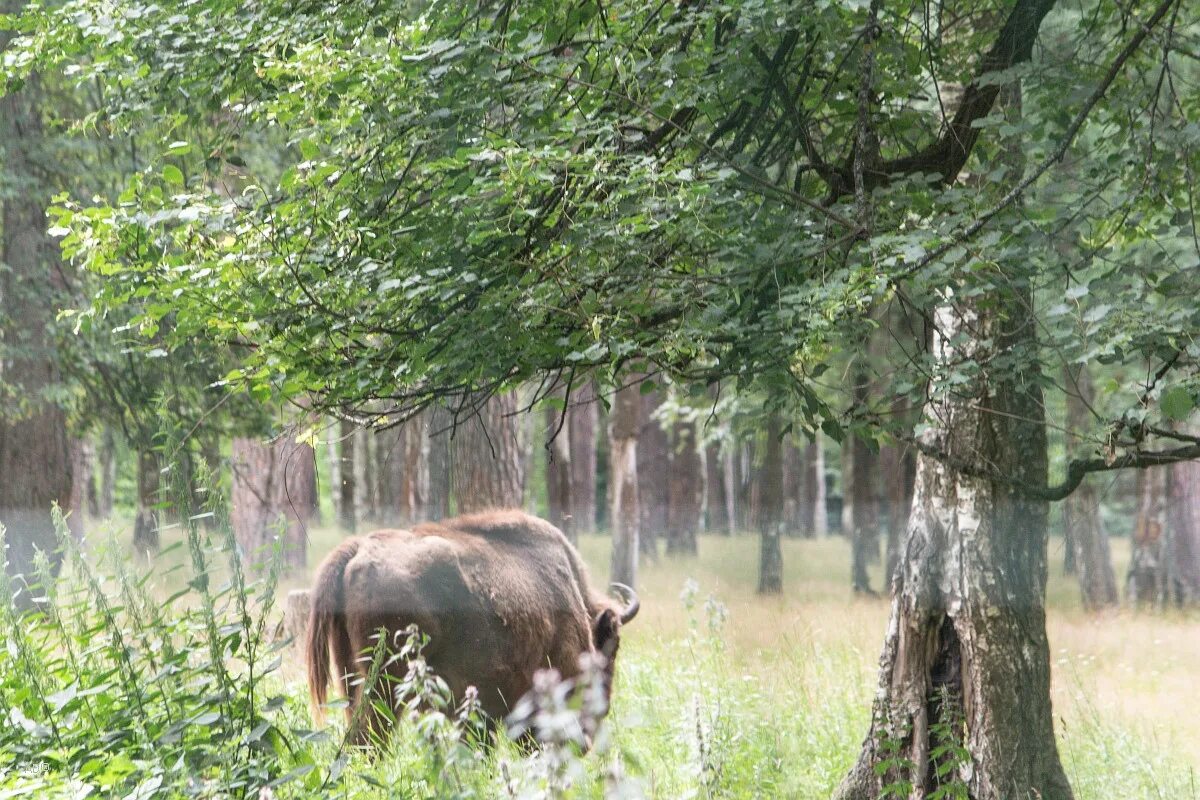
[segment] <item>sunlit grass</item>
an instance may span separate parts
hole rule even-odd
[[[580,796],[595,798],[617,773],[631,778],[635,797],[827,797],[856,754],[866,729],[888,605],[886,600],[856,597],[849,588],[849,545],[840,538],[784,541],[785,593],[768,599],[755,594],[758,538],[704,536],[699,557],[643,563],[639,579],[643,613],[625,630],[611,727],[612,748],[586,758]],[[1200,657],[1200,617],[1192,613],[1119,610],[1095,616],[1082,611],[1074,579],[1062,576],[1060,547],[1051,546],[1048,624],[1054,667],[1054,702],[1063,759],[1080,800],[1200,798],[1195,773],[1200,761],[1200,714],[1196,714],[1193,680]],[[339,797],[375,797],[381,784],[418,797],[441,797],[439,762],[418,739],[404,733],[382,759],[352,758]],[[505,745],[460,766],[462,796],[497,797],[507,774],[522,770],[522,753]],[[289,700],[282,712],[297,729],[309,726],[302,666],[295,651],[288,649],[280,675],[270,679]],[[166,531],[167,550],[149,570],[148,592],[164,599],[180,589],[187,553],[170,546],[180,532]],[[309,573],[286,576],[278,591],[306,586],[320,557],[344,537],[336,528],[321,525],[310,531]],[[607,576],[608,538],[585,535],[580,547],[598,584]],[[317,761],[335,758],[334,738],[312,750]],[[1123,574],[1129,549],[1114,541],[1117,575]],[[72,796],[66,783],[60,792],[42,791],[53,779],[25,796]],[[873,587],[883,588],[882,567],[872,568]],[[319,796],[290,792],[281,785],[277,796]],[[127,529],[118,521],[112,528],[124,538]]]

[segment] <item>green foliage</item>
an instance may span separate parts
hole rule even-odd
[[[1043,348],[1007,351],[985,365],[964,361],[936,371],[917,343],[881,372],[899,394],[960,387],[984,369],[1030,374],[1031,365],[1078,361],[1150,365],[1172,357],[1190,391],[1198,355],[1194,221],[1189,200],[1196,140],[1195,99],[1164,78],[1195,77],[1185,53],[1195,26],[1174,26],[1180,51],[1138,51],[1078,135],[1069,161],[1027,192],[1019,218],[1002,218],[973,239],[949,248],[1018,175],[1001,153],[1017,147],[1030,166],[1055,151],[1077,106],[1105,74],[1114,31],[1128,27],[1123,7],[1101,0],[1050,15],[1036,60],[980,82],[1022,82],[1022,114],[978,120],[983,136],[964,181],[942,188],[923,174],[900,175],[871,194],[872,228],[866,237],[847,222],[856,212],[831,178],[855,133],[862,4],[731,2],[682,7],[636,3],[420,5],[195,2],[130,5],[114,16],[100,0],[73,0],[56,11],[36,10],[25,23],[31,34],[16,64],[39,62],[118,89],[93,119],[96,126],[157,132],[161,146],[120,195],[64,203],[56,221],[71,259],[105,278],[99,307],[131,306],[137,329],[156,332],[169,315],[173,344],[199,336],[251,344],[246,366],[228,378],[257,392],[311,393],[330,406],[358,406],[382,397],[398,415],[437,396],[515,385],[541,376],[566,381],[593,370],[610,383],[632,368],[662,370],[685,382],[732,378],[831,432],[887,422],[867,413],[839,420],[819,374],[841,344],[862,341],[872,308],[899,299],[921,310],[954,296],[983,298],[1024,284],[1038,289]],[[936,26],[916,10],[891,17],[875,52],[873,126],[882,159],[898,159],[930,140],[940,125],[944,83],[962,83],[997,29],[983,18]],[[1138,424],[1164,387],[1123,385],[1102,403],[1104,415]],[[254,168],[230,182],[229,164],[256,162],[247,143],[265,135],[286,141],[282,170]],[[223,117],[226,136],[204,156],[174,132]],[[1162,413],[1185,413],[1176,394]]]

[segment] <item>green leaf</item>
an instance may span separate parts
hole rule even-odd
[[[1160,407],[1165,416],[1176,421],[1182,421],[1186,419],[1196,404],[1191,393],[1185,388],[1181,386],[1175,386],[1164,392],[1160,399]]]
[[[169,164],[164,166],[162,175],[165,182],[169,184],[180,186],[184,185],[184,177],[182,171],[174,165]]]

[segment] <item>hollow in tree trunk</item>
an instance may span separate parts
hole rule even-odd
[[[875,800],[889,783],[909,782],[913,799],[925,797],[951,781],[963,787],[973,800],[1006,800],[1033,796],[1046,800],[1069,800],[1073,797],[1057,755],[1050,696],[1050,660],[1045,628],[1046,502],[1013,493],[1008,478],[1033,487],[1046,486],[1047,464],[1044,411],[1037,369],[1030,365],[1017,374],[999,372],[927,401],[924,448],[945,454],[947,464],[923,454],[918,456],[914,499],[896,581],[870,730],[858,760],[834,796],[840,800]],[[1031,357],[1036,344],[1028,310],[1033,307],[1031,295],[1020,289],[993,293],[982,310],[964,302],[937,309],[933,354],[942,368],[950,368],[962,356],[982,361],[981,375],[989,375],[984,342],[1011,358]],[[957,742],[965,749],[966,762],[949,764],[933,755],[938,747]],[[1002,476],[1003,483],[953,470],[947,463],[964,464]]]
[[[609,465],[610,503],[609,520],[613,539],[610,574],[612,580],[636,588],[638,560],[640,551],[639,540],[641,516],[639,506],[638,451],[638,435],[641,429],[641,398],[638,385],[634,384],[618,390],[615,394],[609,418]]]
[[[1083,604],[1086,609],[1095,610],[1115,605],[1118,600],[1115,575],[1113,569],[1107,532],[1100,514],[1100,499],[1091,481],[1085,480],[1064,502],[1064,527],[1073,569],[1079,581]],[[1066,450],[1069,458],[1086,458],[1092,455],[1078,435],[1087,428],[1090,407],[1094,398],[1090,374],[1085,365],[1074,369],[1068,368],[1065,383],[1067,390],[1067,423]]]
[[[519,431],[520,419],[517,414],[518,400],[515,392],[489,398],[475,415],[460,420],[452,441],[452,469],[453,491],[458,513],[465,513],[495,508],[520,507],[523,501],[524,479],[524,455]]]
[[[668,520],[667,529],[667,553],[674,555],[697,555],[697,536],[704,497],[704,484],[703,461],[697,443],[697,427],[695,422],[678,421],[672,426],[670,452]]]

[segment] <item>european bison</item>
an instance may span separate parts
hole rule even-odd
[[[476,687],[481,708],[492,718],[502,718],[531,687],[536,670],[553,667],[567,679],[578,674],[580,655],[597,651],[606,657],[605,690],[609,690],[621,626],[633,619],[640,607],[635,594],[624,586],[627,602],[619,602],[591,590],[578,554],[559,529],[545,521],[516,510],[500,510],[464,516],[402,530],[380,530],[344,541],[327,556],[315,575],[307,637],[308,681],[315,708],[321,709],[331,676],[340,680],[350,719],[360,702],[370,658],[362,655],[374,646],[379,629],[385,629],[392,640],[413,623],[430,638],[424,654],[431,669],[447,683],[457,703],[470,685]],[[382,731],[379,717],[365,709],[364,722],[353,734],[359,743]],[[403,679],[404,664],[391,664],[392,674]],[[376,692],[391,694],[381,679]],[[387,704],[395,710],[395,700],[389,696]],[[330,673],[330,652],[336,674]]]

